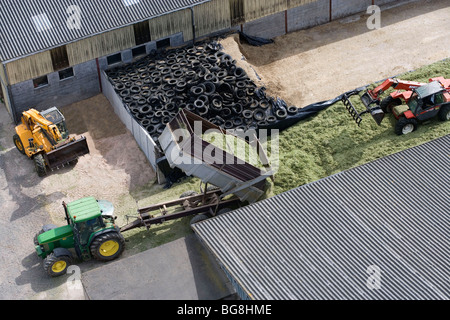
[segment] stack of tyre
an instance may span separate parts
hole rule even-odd
[[[293,106],[288,107],[284,101],[278,98],[267,97],[264,87],[258,88],[242,68],[238,67],[232,57],[221,50],[221,46],[217,42],[213,41],[189,47],[171,49],[163,51],[154,51],[144,58],[132,63],[108,70],[107,74],[117,93],[134,117],[156,142],[168,122],[176,115],[179,109],[185,108],[225,129],[240,129],[245,130],[266,127],[297,112],[297,108]]]

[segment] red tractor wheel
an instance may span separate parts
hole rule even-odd
[[[395,133],[398,135],[403,135],[408,134],[416,130],[417,128],[417,121],[414,119],[408,119],[404,117],[401,117],[397,122],[395,126]]]
[[[390,95],[381,101],[380,106],[383,112],[388,113],[392,113],[392,108],[398,105],[401,105],[402,103],[401,99],[397,98],[394,98]]]

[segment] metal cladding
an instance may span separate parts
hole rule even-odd
[[[35,0],[2,0],[0,7],[0,31],[0,61],[6,61],[21,57],[69,43],[84,38],[108,31],[179,10],[191,7],[210,0],[177,0],[173,1],[155,0],[92,0],[88,1],[78,0],[61,0],[57,1]]]
[[[260,300],[321,299],[377,300],[382,299],[449,299],[448,275],[449,241],[448,237],[450,204],[448,195],[450,176],[450,134],[427,143],[339,173],[217,217],[193,225],[194,230],[202,241],[212,252],[242,298]]]

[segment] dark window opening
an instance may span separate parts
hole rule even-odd
[[[70,66],[67,53],[66,46],[60,46],[62,47],[55,48],[50,51],[54,71],[66,68]]]
[[[34,88],[38,88],[46,86],[50,83],[48,83],[48,78],[47,76],[43,76],[35,79],[33,79],[33,84]]]
[[[121,53],[118,53],[107,57],[107,61],[108,65],[111,65],[117,63],[122,62]]]
[[[161,40],[160,40],[156,42],[157,49],[168,47],[170,46],[170,38],[166,38]]]
[[[143,55],[147,54],[146,53],[146,48],[145,46],[142,46],[134,48],[133,47],[132,52],[133,58],[136,57]]]
[[[60,80],[62,80],[70,78],[74,76],[74,72],[72,67],[59,71],[59,76]]]
[[[133,25],[134,31],[135,41],[136,45],[144,44],[145,43],[151,41],[150,30],[148,20],[143,22],[137,23]]]

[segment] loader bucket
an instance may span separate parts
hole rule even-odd
[[[371,114],[374,120],[377,124],[377,125],[381,125],[382,120],[384,119],[385,113],[380,109],[375,109],[371,111]]]
[[[45,154],[44,155],[45,160],[47,164],[50,169],[58,168],[59,166],[63,166],[68,163],[75,160],[79,157],[89,153],[90,152],[88,147],[87,142],[85,137],[81,136],[81,138],[75,141],[65,144],[60,147]]]

